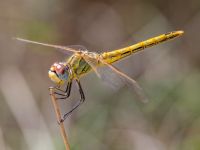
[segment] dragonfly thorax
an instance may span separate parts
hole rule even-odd
[[[62,84],[66,81],[68,80],[69,74],[69,67],[66,63],[62,62],[57,63],[57,62],[53,64],[49,70],[48,75],[49,73],[49,78],[54,82],[57,84]]]

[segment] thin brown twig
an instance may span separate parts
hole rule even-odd
[[[61,123],[59,124],[60,128],[60,131],[66,148],[66,150],[70,150],[70,148],[68,140],[64,126],[63,122],[60,122],[61,118],[61,114],[60,109],[55,96],[54,93],[54,89],[52,88],[50,88],[50,93],[52,101],[56,115],[57,121]]]

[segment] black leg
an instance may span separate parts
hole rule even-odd
[[[65,99],[69,97],[70,95],[72,83],[72,81],[71,81],[69,82],[68,83],[66,89],[63,93],[64,94],[60,93],[55,93],[55,94],[63,96],[64,97],[56,98],[59,99]]]
[[[80,99],[73,107],[70,111],[63,115],[63,118],[59,121],[62,122],[72,113],[72,112],[82,104],[85,100],[84,92],[83,91],[79,80],[77,79],[76,78],[76,82],[79,88],[80,98]]]
[[[56,97],[56,99],[65,99],[69,97],[70,95],[72,83],[72,81],[69,81],[67,84],[66,90],[64,91],[57,87],[52,87],[58,91],[60,92],[56,92],[55,90],[54,94],[56,95],[59,95],[63,97]]]

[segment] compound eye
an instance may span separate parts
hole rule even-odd
[[[64,74],[65,72],[65,66],[62,64],[56,64],[55,68],[56,67],[55,69],[58,74]]]

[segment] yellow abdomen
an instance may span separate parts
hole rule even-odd
[[[149,47],[153,46],[171,39],[173,39],[183,34],[185,32],[181,31],[173,31],[175,32],[171,32],[155,37],[149,39],[133,45],[120,49],[111,51],[112,52],[105,52],[101,54],[102,58],[108,63],[112,63],[117,61],[134,53],[142,50]]]

